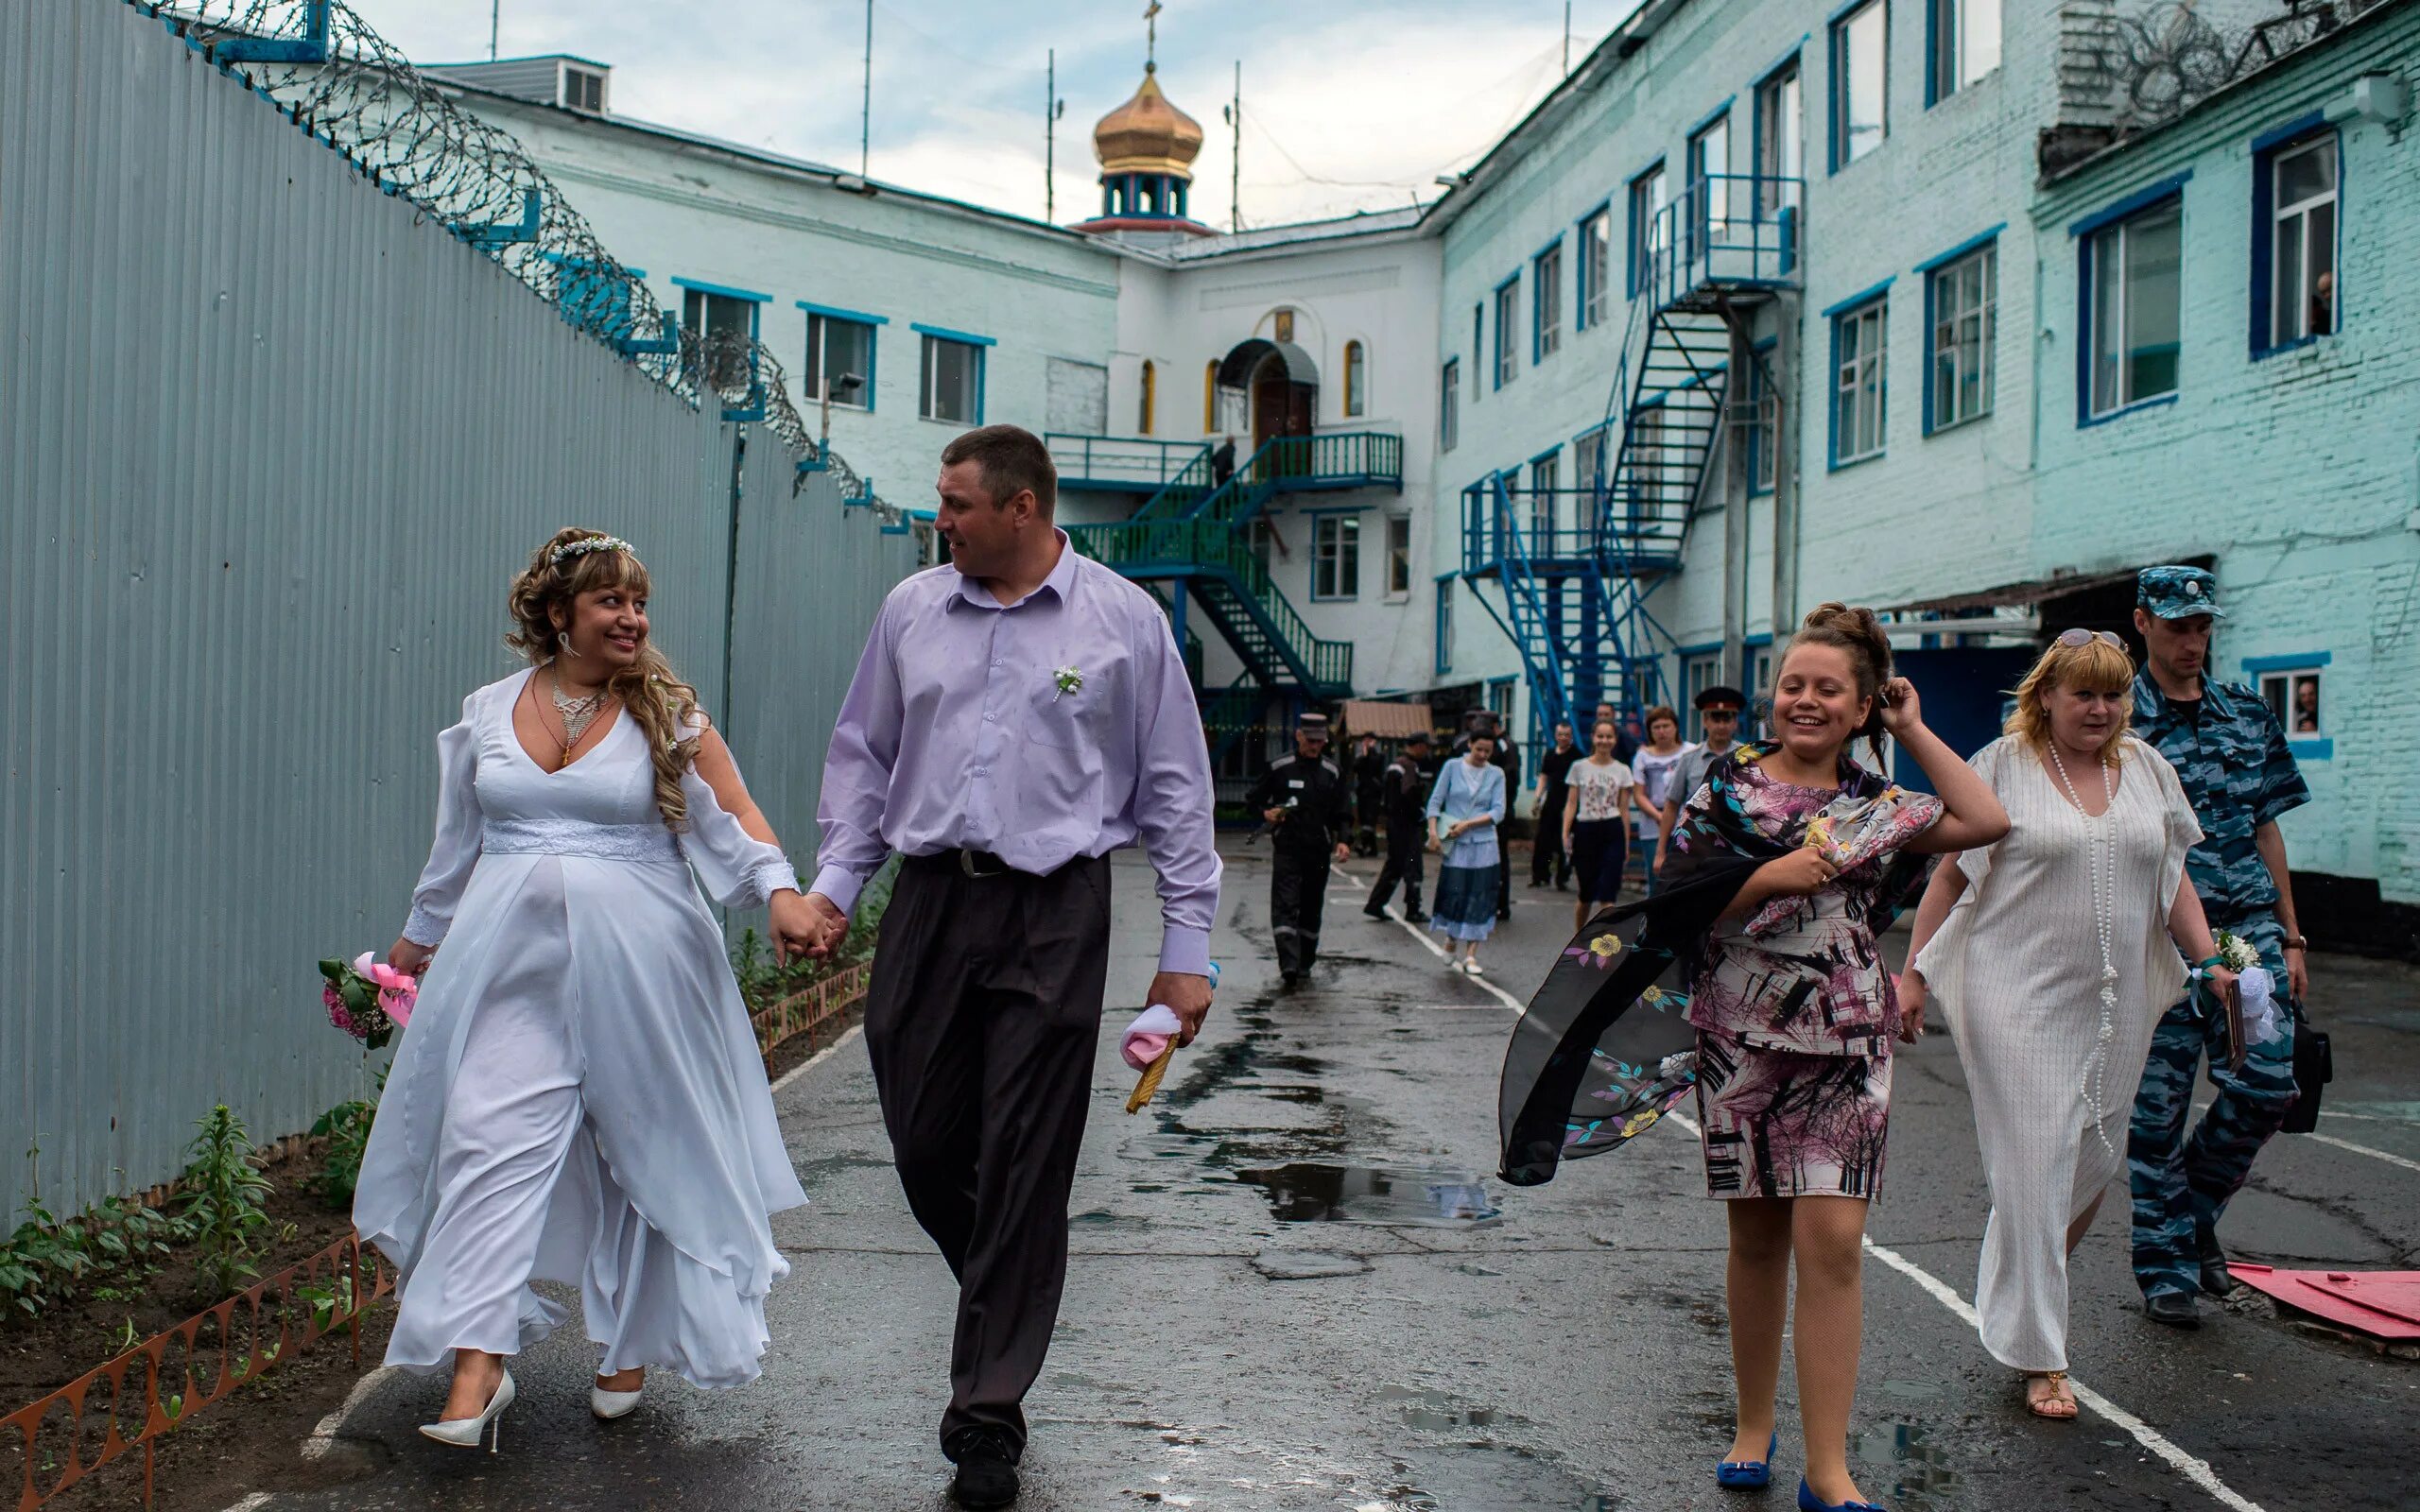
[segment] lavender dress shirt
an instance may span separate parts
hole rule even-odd
[[[949,564],[912,576],[891,591],[878,615],[831,738],[818,814],[822,837],[814,888],[846,913],[890,850],[920,856],[963,848],[993,852],[1015,870],[1044,875],[1080,856],[1098,856],[1140,842],[1156,868],[1164,924],[1160,970],[1206,974],[1221,868],[1213,841],[1213,784],[1198,704],[1164,611],[1148,593],[1077,553],[1060,531],[1061,558],[1041,588],[1008,607]],[[1072,667],[1080,685],[1063,691],[1059,671]]]

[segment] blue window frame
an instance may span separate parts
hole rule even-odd
[[[1495,287],[1494,292],[1495,333],[1492,387],[1499,389],[1517,375],[1517,353],[1515,333],[1517,329],[1517,306],[1520,278],[1517,272]]]
[[[1730,112],[1733,101],[1729,99],[1693,128],[1687,141],[1688,215],[1692,252],[1703,257],[1703,249],[1728,241],[1728,225],[1732,215]]]
[[[1830,105],[1828,112],[1829,170],[1835,173],[1879,147],[1888,134],[1888,45],[1889,19],[1887,0],[1863,0],[1835,13],[1829,27]]]
[[[1777,338],[1768,337],[1755,343],[1747,376],[1748,419],[1745,453],[1750,495],[1767,495],[1775,491],[1778,452],[1778,397],[1768,378],[1768,369],[1777,346]]]
[[[1578,255],[1576,269],[1575,331],[1583,332],[1604,322],[1609,318],[1611,298],[1610,276],[1611,218],[1609,202],[1599,206],[1578,221]]]
[[[1439,576],[1435,580],[1434,644],[1434,672],[1440,677],[1449,674],[1452,668],[1452,656],[1454,637],[1453,610],[1454,605],[1453,593],[1455,578],[1451,574]]]
[[[1890,279],[1824,311],[1831,325],[1832,375],[1829,435],[1829,467],[1834,470],[1882,455],[1887,437],[1887,292]]]
[[[797,300],[796,306],[807,315],[804,400],[810,404],[821,400],[824,380],[830,379],[832,404],[873,411],[876,401],[877,327],[889,322],[885,317]]]
[[[1785,207],[1796,209],[1805,174],[1805,135],[1801,56],[1806,39],[1803,36],[1781,61],[1767,70],[1754,85],[1752,109],[1752,158],[1757,180],[1755,214],[1769,219]]]
[[[2322,651],[2247,658],[2242,662],[2247,680],[2255,686],[2287,735],[2290,748],[2299,760],[2332,760],[2331,709],[2323,690],[2332,652]]]
[[[1664,213],[1669,198],[1664,160],[1659,159],[1630,180],[1628,193],[1629,225],[1626,288],[1634,299],[1648,289],[1653,282],[1668,239],[1668,219]]]
[[[995,344],[994,338],[925,324],[911,324],[910,329],[923,336],[923,360],[919,415],[925,419],[974,426],[983,424],[984,384],[989,349]]]
[[[1531,338],[1533,367],[1559,350],[1562,332],[1562,236],[1533,256],[1531,264]]]
[[[2182,317],[2182,200],[2189,171],[2153,184],[2069,225],[2079,249],[2078,424],[2100,423],[2138,406],[2174,402],[2180,384]]]
[[[1459,357],[1446,360],[1441,371],[1440,408],[1439,413],[1440,434],[1440,450],[1449,452],[1458,445],[1460,396],[1461,387]]]
[[[1927,370],[1923,398],[1923,430],[1927,435],[1979,419],[1994,408],[1996,358],[1997,236],[2005,226],[1997,226],[1918,266],[1925,277]]]
[[[1994,72],[2001,62],[2001,15],[2003,0],[1927,0],[1927,109]]]
[[[732,392],[752,387],[755,373],[752,344],[758,336],[762,306],[770,301],[770,295],[715,284],[675,277],[672,284],[683,291],[683,326],[708,343],[701,377],[717,391]]]
[[[2253,239],[2251,267],[2250,346],[2256,360],[2334,334],[2340,324],[2342,152],[2341,134],[2316,112],[2256,139],[2253,145]]]

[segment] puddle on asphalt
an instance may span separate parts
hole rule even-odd
[[[1860,1484],[1865,1493],[1905,1512],[1929,1512],[1963,1505],[1962,1478],[1949,1466],[1949,1456],[1945,1450],[1931,1441],[1927,1428],[1918,1423],[1896,1423],[1851,1434],[1848,1444],[1849,1457],[1861,1468]],[[1889,1485],[1878,1486],[1872,1482],[1888,1476]]]
[[[1267,1168],[1238,1170],[1236,1180],[1261,1188],[1276,1219],[1286,1222],[1333,1222],[1378,1225],[1472,1226],[1501,1216],[1478,1177],[1466,1172],[1433,1172],[1296,1160]]]
[[[1392,1385],[1380,1387],[1380,1400],[1399,1403],[1398,1410],[1409,1427],[1428,1432],[1446,1433],[1495,1426],[1498,1417],[1495,1409],[1466,1403],[1443,1391]]]

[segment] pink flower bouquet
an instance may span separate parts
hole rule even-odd
[[[417,979],[375,959],[367,951],[351,963],[327,958],[319,963],[323,979],[322,1000],[332,1024],[372,1049],[385,1047],[395,1029],[406,1025],[417,997]]]

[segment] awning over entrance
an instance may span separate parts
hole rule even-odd
[[[2129,568],[2118,571],[2096,574],[2069,574],[2016,582],[1975,592],[1936,597],[1880,608],[1880,611],[1902,613],[1959,613],[1989,609],[2031,607],[2048,600],[2133,581],[2140,569]]]
[[[1430,706],[1426,702],[1414,703],[1357,699],[1344,700],[1339,719],[1347,737],[1373,735],[1384,740],[1401,740],[1433,733]]]
[[[1219,387],[1241,388],[1248,386],[1263,358],[1273,352],[1282,358],[1287,378],[1290,383],[1316,387],[1319,382],[1316,367],[1308,353],[1292,343],[1254,337],[1238,344],[1220,361],[1216,381]]]

